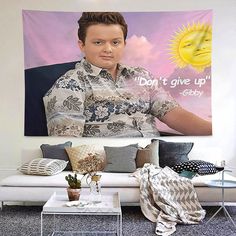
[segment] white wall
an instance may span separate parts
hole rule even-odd
[[[98,142],[108,145],[134,141],[133,140],[95,139],[86,139],[42,137],[24,137],[24,75],[22,18],[21,9],[42,10],[67,11],[91,11],[95,10],[100,11],[108,10],[119,11],[165,11],[214,9],[213,30],[213,35],[212,90],[213,126],[213,136],[207,137],[177,137],[168,139],[179,141],[191,141],[195,142],[195,148],[205,146],[218,147],[222,148],[223,158],[229,166],[236,168],[236,104],[236,16],[236,0],[183,0],[179,1],[169,0],[124,0],[49,0],[42,0],[38,1],[32,0],[0,0],[1,7],[0,16],[0,63],[1,67],[0,84],[0,141],[0,169],[13,169],[19,166],[21,158],[22,148],[26,147],[30,148],[39,147],[41,143],[48,143],[55,144],[67,140],[72,140],[73,143],[85,142],[89,143],[94,142]],[[145,144],[148,140],[137,140]],[[234,169],[234,174],[236,174],[236,169]]]

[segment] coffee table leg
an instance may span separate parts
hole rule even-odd
[[[55,221],[55,214],[53,214],[53,234],[56,230],[56,229],[55,226],[56,228]]]
[[[41,211],[41,224],[40,231],[40,235],[43,236],[43,213]]]
[[[2,200],[0,203],[0,209],[2,212],[4,203]]]
[[[120,236],[122,236],[122,212],[120,215]]]
[[[118,215],[120,214],[116,215],[116,235],[119,235],[120,225],[120,220],[119,219],[120,215]]]
[[[122,236],[122,213],[118,215],[117,216],[117,235]]]

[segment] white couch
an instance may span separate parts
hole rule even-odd
[[[65,176],[70,172],[65,171],[53,176],[41,176],[25,175],[19,172],[14,175],[11,175],[5,178],[0,181],[0,202],[46,202],[50,196],[55,191],[66,191],[67,182],[65,180]],[[114,191],[119,192],[122,205],[128,205],[139,204],[139,181],[129,173],[113,173],[101,172],[102,176],[101,180],[102,188],[102,193],[109,191]],[[199,199],[202,205],[218,205],[221,201],[221,189],[208,187],[205,182],[208,180],[221,178],[221,172],[213,175],[199,176],[192,179],[194,185]],[[194,147],[189,156],[192,160],[196,159],[207,160],[214,162],[210,159],[219,155],[219,150],[212,148],[205,148],[201,150]],[[37,157],[42,156],[40,148],[36,149],[23,151],[23,163]],[[225,200],[227,205],[236,205],[236,188],[233,188],[225,190]],[[225,172],[225,179],[236,181],[236,177],[232,176]],[[83,178],[82,185],[82,191],[88,191],[88,186]]]

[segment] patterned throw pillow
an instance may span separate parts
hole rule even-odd
[[[200,175],[205,175],[217,173],[217,172],[221,170],[213,164],[212,163],[200,160],[193,160],[185,162],[176,165],[171,168],[178,173],[180,173],[183,171],[190,171],[195,172]]]
[[[64,143],[55,145],[46,144],[42,144],[40,147],[42,151],[43,155],[43,158],[58,159],[68,161],[67,167],[64,169],[67,171],[71,171],[72,169],[71,165],[69,161],[69,158],[66,151],[65,152],[65,147],[70,147],[72,146],[72,142],[69,141]]]
[[[68,155],[72,166],[72,170],[74,171],[78,171],[79,172],[84,173],[84,166],[81,170],[80,168],[79,161],[83,160],[88,158],[89,154],[95,155],[97,152],[98,156],[97,154],[96,156],[101,159],[103,163],[102,162],[101,169],[100,169],[101,171],[104,165],[104,158],[102,155],[100,151],[98,151],[95,145],[79,145],[81,146],[73,147],[66,147],[65,149]]]
[[[65,169],[68,162],[63,160],[52,159],[46,158],[37,158],[35,159],[22,165],[18,170],[25,174],[32,175],[46,175],[48,176],[57,174],[61,172]]]

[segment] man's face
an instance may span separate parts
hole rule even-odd
[[[122,29],[120,25],[118,24],[107,25],[103,24],[99,24],[95,25],[92,25],[88,27],[86,35],[85,42],[79,41],[79,46],[81,50],[85,55],[86,60],[92,64],[98,67],[105,69],[109,71],[114,71],[117,67],[117,63],[119,63],[122,57],[125,45],[124,37]]]

